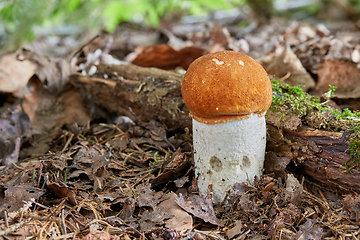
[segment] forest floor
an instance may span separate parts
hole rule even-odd
[[[326,104],[340,111],[346,108],[356,112],[360,110],[360,36],[359,25],[352,21],[329,22],[284,20],[275,18],[265,24],[254,23],[242,29],[229,19],[183,22],[154,29],[128,23],[120,24],[114,34],[103,33],[91,40],[85,37],[79,41],[63,36],[45,36],[13,53],[6,53],[0,57],[0,125],[1,132],[0,141],[0,236],[4,239],[81,239],[332,239],[360,239],[360,190],[346,183],[328,185],[315,177],[285,166],[310,160],[279,153],[270,149],[273,143],[268,140],[267,158],[289,159],[283,168],[267,172],[253,183],[237,183],[225,204],[213,204],[210,198],[199,196],[194,169],[191,124],[179,91],[182,76],[191,62],[204,54],[225,50],[231,50],[245,53],[260,62],[271,77],[292,85],[298,85],[312,96],[317,96],[324,102],[324,94],[329,91],[329,85],[336,86],[335,97]],[[303,126],[339,133],[343,137],[344,129],[326,129],[320,122],[316,127],[310,123],[306,112],[285,124],[278,124],[268,117],[266,123],[288,132],[297,132]],[[338,171],[351,177],[357,172],[358,162],[349,152],[346,164],[339,164]],[[174,101],[166,111],[155,110],[164,107],[164,103],[149,102],[153,92],[165,98],[167,94],[174,94],[167,100]],[[160,88],[144,91],[149,84],[146,79],[159,80],[167,84],[166,94],[157,92]],[[124,93],[121,83],[136,90]],[[148,67],[163,69],[158,71]]]

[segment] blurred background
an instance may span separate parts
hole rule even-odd
[[[79,39],[105,31],[111,33],[115,31],[117,26],[125,22],[135,24],[142,28],[152,28],[165,27],[175,23],[189,23],[203,21],[218,21],[224,24],[236,25],[240,27],[247,27],[254,23],[258,24],[267,23],[270,19],[281,18],[313,22],[324,22],[328,28],[337,21],[349,21],[359,27],[360,0],[235,0],[189,0],[185,1],[179,0],[0,0],[0,53],[17,49],[24,43],[47,37],[48,41],[58,41],[59,37],[65,38],[64,44],[75,45],[74,39]],[[67,35],[72,37],[66,39]]]

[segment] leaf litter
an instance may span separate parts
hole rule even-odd
[[[1,85],[1,91],[24,96],[22,106],[27,115],[19,111],[19,104],[14,103],[14,107],[0,117],[2,163],[0,181],[0,236],[13,239],[21,238],[151,239],[329,239],[358,237],[360,233],[359,224],[360,218],[359,195],[355,193],[342,196],[335,194],[327,198],[322,188],[316,186],[309,188],[304,178],[288,173],[285,167],[289,164],[289,158],[281,158],[268,153],[265,174],[252,185],[238,182],[224,204],[212,205],[211,196],[199,196],[194,175],[191,134],[187,131],[173,128],[169,132],[166,125],[157,119],[144,122],[135,116],[122,116],[106,113],[106,106],[96,104],[96,99],[79,94],[79,90],[68,82],[70,74],[80,71],[89,76],[93,73],[102,76],[104,85],[107,73],[97,71],[108,66],[100,61],[112,56],[111,63],[119,64],[116,59],[128,59],[137,52],[133,62],[141,66],[160,67],[166,69],[186,68],[191,60],[183,56],[190,55],[193,59],[204,53],[227,49],[245,52],[255,57],[271,57],[270,61],[264,58],[264,68],[270,62],[267,70],[272,71],[276,79],[290,74],[284,79],[298,85],[305,82],[308,88],[315,84],[314,93],[323,93],[326,85],[336,83],[338,78],[328,78],[329,72],[337,74],[342,78],[345,74],[334,67],[341,60],[347,60],[341,63],[357,77],[357,71],[359,45],[356,36],[349,42],[330,34],[329,30],[320,25],[316,28],[296,22],[288,26],[276,25],[263,25],[249,32],[216,24],[193,26],[202,29],[201,34],[187,34],[184,28],[161,30],[170,39],[168,44],[150,46],[135,50],[141,44],[123,44],[135,38],[146,42],[150,36],[154,44],[158,42],[159,32],[144,36],[143,32],[129,28],[122,31],[133,33],[126,36],[105,35],[84,46],[70,63],[63,59],[44,58],[34,52],[23,52],[23,66],[28,70],[12,89],[7,85]],[[97,49],[103,48],[111,37],[123,43],[114,46],[90,58]],[[357,96],[357,85],[350,82],[353,98]],[[284,128],[296,129],[299,124],[296,117],[293,124]],[[118,79],[125,80],[117,71],[111,71]],[[344,98],[349,96],[340,92],[339,97]],[[193,47],[186,47],[190,41]],[[315,73],[319,79],[312,79]],[[292,65],[284,68],[284,63]],[[8,65],[17,66],[19,62]]]

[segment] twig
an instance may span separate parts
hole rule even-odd
[[[72,132],[71,134],[65,145],[61,151],[59,152],[60,154],[64,152],[65,152],[65,151],[68,147],[72,140],[74,136],[74,135]]]
[[[66,199],[63,199],[61,203],[58,205],[54,211],[50,213],[49,217],[53,216],[58,210],[59,208],[60,210],[60,206],[61,208],[64,203],[65,203]]]
[[[3,236],[8,234],[23,226],[32,220],[30,219],[32,218],[27,218],[29,219],[26,219],[16,224],[11,225],[7,228],[3,229],[5,230],[0,230],[0,236]]]
[[[65,222],[64,215],[64,209],[62,209],[61,214],[61,225],[62,223],[63,234],[66,235],[67,234]]]

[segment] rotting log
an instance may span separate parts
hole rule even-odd
[[[267,124],[268,135],[267,142],[267,151],[271,151],[275,153],[277,157],[285,157],[290,158],[292,163],[290,168],[294,172],[302,175],[309,179],[321,184],[326,187],[339,193],[347,193],[356,192],[360,193],[360,169],[357,163],[350,168],[345,166],[350,163],[350,150],[348,149],[349,141],[348,137],[350,132],[346,131],[342,133],[315,129],[304,125],[295,131],[283,129],[279,129],[271,124]]]
[[[172,71],[167,71],[155,68],[150,68],[140,67],[132,64],[126,65],[110,65],[100,64],[96,75],[92,76],[72,75],[70,78],[72,84],[79,88],[90,104],[117,115],[124,115],[129,117],[136,122],[147,122],[151,120],[156,120],[162,123],[166,126],[168,131],[172,131],[185,128],[186,127],[191,128],[191,120],[188,116],[189,112],[182,100],[181,93],[181,83],[183,75]],[[106,74],[107,78],[103,78]]]
[[[166,125],[169,131],[184,130],[187,126],[191,131],[191,121],[188,110],[184,104],[181,95],[181,83],[183,75],[178,73],[152,68],[146,68],[133,65],[103,65],[98,65],[98,72],[93,76],[71,75],[71,81],[83,94],[91,104],[118,115],[126,115],[136,122],[147,122],[151,120],[156,120]],[[289,113],[289,124],[279,124],[268,116],[267,121],[267,151],[273,153],[279,158],[289,158],[291,162],[291,171],[304,176],[328,189],[342,193],[360,192],[360,167],[356,165],[349,170],[344,164],[350,161],[350,152],[348,148],[349,142],[348,137],[350,132],[335,132],[320,130],[313,126],[309,127],[300,117]]]

